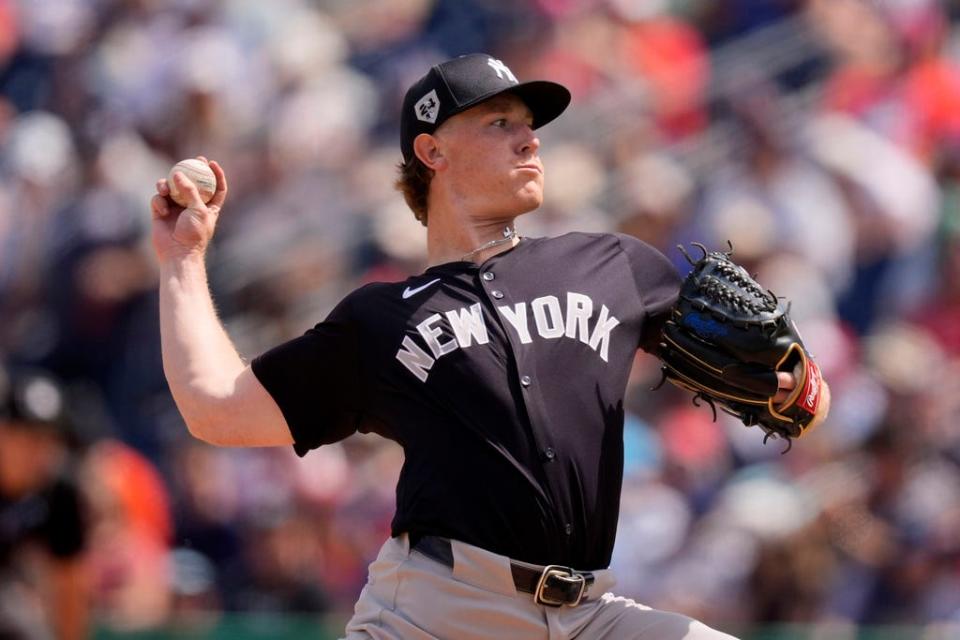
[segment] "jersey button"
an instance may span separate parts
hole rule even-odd
[[[487,271],[482,274],[482,278],[486,281],[490,281],[494,280],[495,276],[493,272]]]
[[[555,450],[551,447],[549,447],[544,450],[544,455],[547,460],[550,461],[554,460],[556,456]]]
[[[567,523],[564,528],[565,532],[568,536],[572,534],[572,525],[568,523]]]
[[[500,291],[498,290],[494,290],[490,293],[494,298],[499,299],[503,298],[504,294]]]
[[[521,385],[525,387],[529,387],[530,386],[532,382],[531,378],[527,375],[523,375],[522,377],[521,375],[520,381]]]

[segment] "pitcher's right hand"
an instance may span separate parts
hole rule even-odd
[[[178,205],[169,197],[170,187],[166,178],[159,179],[156,184],[157,193],[151,198],[151,209],[153,222],[152,239],[154,249],[160,262],[193,254],[202,256],[214,234],[217,220],[228,191],[227,181],[223,170],[216,161],[208,161],[201,155],[198,159],[209,164],[217,179],[217,189],[209,202],[204,204],[195,185],[179,171],[174,173],[173,178],[179,191],[187,196],[189,206],[185,208]]]

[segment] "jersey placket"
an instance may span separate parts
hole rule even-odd
[[[493,316],[509,343],[509,347],[515,367],[511,374],[521,390],[520,397],[523,406],[518,413],[526,417],[526,421],[539,455],[542,476],[547,482],[548,496],[552,506],[555,525],[567,536],[573,534],[569,514],[562,513],[558,496],[563,495],[563,490],[558,485],[564,482],[562,468],[558,461],[559,454],[553,446],[552,437],[542,418],[542,396],[536,379],[537,365],[533,347],[535,343],[530,336],[529,310],[527,301],[514,301],[509,285],[509,273],[505,264],[501,267],[495,257],[485,262],[478,273],[480,286],[494,312]],[[566,546],[562,541],[558,540],[556,546]],[[508,313],[513,320],[506,318]]]

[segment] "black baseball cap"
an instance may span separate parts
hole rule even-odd
[[[499,94],[511,93],[521,98],[533,113],[533,129],[537,128],[553,120],[563,112],[571,100],[571,94],[567,88],[557,83],[543,80],[520,82],[504,63],[488,54],[474,53],[452,59],[434,66],[408,89],[404,99],[401,118],[401,146],[404,162],[413,157],[413,141],[420,133],[432,133],[448,118]]]

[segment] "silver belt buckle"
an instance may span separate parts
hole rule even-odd
[[[538,604],[553,607],[559,607],[565,605],[573,607],[579,605],[583,598],[586,588],[586,580],[584,576],[578,574],[571,568],[558,565],[549,565],[544,568],[538,582],[534,594],[534,601]],[[576,599],[573,603],[568,603],[562,600],[551,599],[544,594],[544,590],[547,580],[551,577],[555,577],[570,583],[579,582],[579,591]]]

